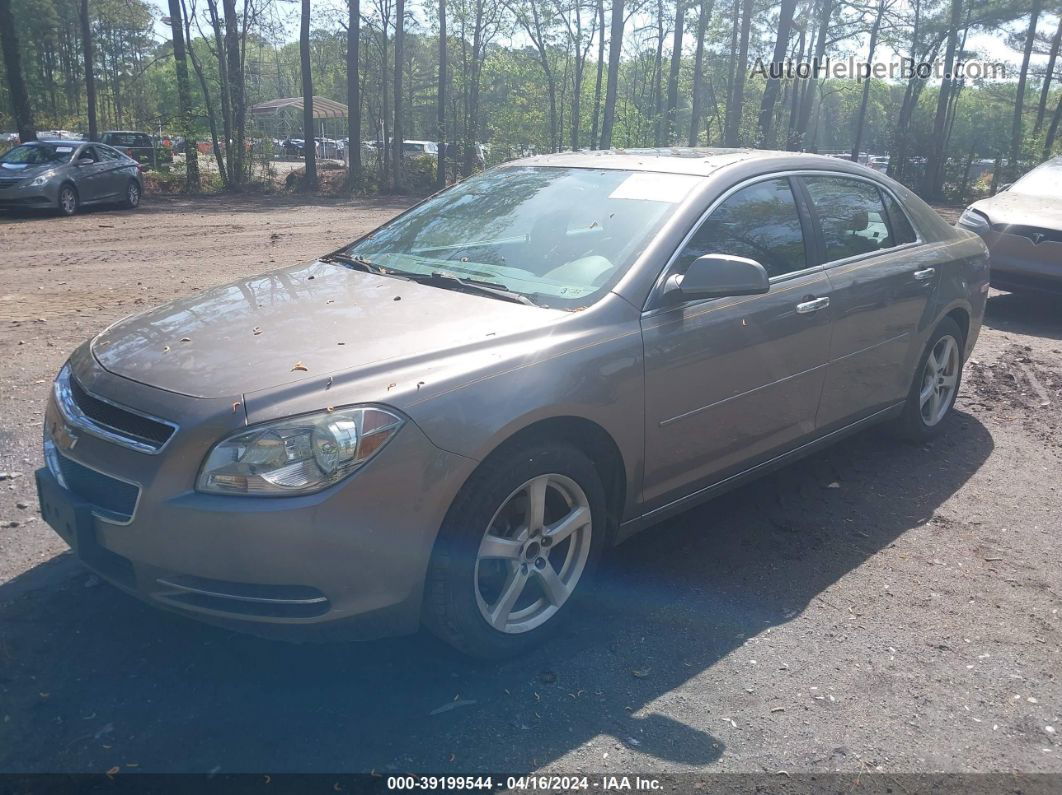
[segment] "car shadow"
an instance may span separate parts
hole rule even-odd
[[[993,329],[1053,339],[1062,339],[1062,295],[1056,296],[1051,295],[993,292],[987,302],[984,324]]]
[[[910,529],[924,524],[980,467],[994,447],[988,430],[970,415],[956,411],[939,439],[922,447],[897,442],[880,430],[868,431],[639,535],[611,553],[583,607],[551,642],[519,659],[493,664],[470,662],[425,636],[332,645],[294,645],[237,635],[152,609],[89,576],[69,554],[48,561],[0,587],[0,714],[0,771],[105,771],[118,764],[123,770],[200,772],[297,771],[507,771],[535,769],[591,744],[598,759],[618,743],[681,769],[710,765],[727,751],[722,739],[667,714],[667,696],[761,633],[795,619],[829,587]]]

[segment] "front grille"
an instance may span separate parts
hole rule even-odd
[[[999,223],[992,225],[992,230],[1005,234],[1023,237],[1028,239],[1035,244],[1050,242],[1062,243],[1062,229],[1057,229],[1020,225],[1011,225]]]
[[[79,497],[117,521],[126,522],[132,518],[139,494],[139,487],[96,471],[62,455],[57,455],[58,465],[67,488]]]
[[[20,178],[0,178],[0,189],[7,188],[11,188],[17,185],[21,181]]]
[[[72,398],[84,414],[91,419],[121,434],[134,437],[159,449],[167,442],[174,432],[174,427],[125,409],[95,397],[84,390],[75,378],[71,377],[69,383]]]

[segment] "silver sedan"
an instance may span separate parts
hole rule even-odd
[[[958,222],[958,226],[975,232],[982,237],[990,252],[992,286],[1011,292],[1033,292],[1062,295],[1062,157],[1057,157],[1042,164],[997,195],[974,203],[964,211]]]
[[[65,216],[73,215],[82,206],[98,204],[117,204],[127,208],[137,207],[143,192],[143,179],[136,161],[110,146],[97,143],[61,140],[30,142],[17,146],[0,157],[0,208],[55,209]]]

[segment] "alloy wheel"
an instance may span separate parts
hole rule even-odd
[[[60,193],[60,206],[63,212],[68,215],[72,215],[76,211],[77,201],[76,195],[73,189],[68,186],[63,188]]]
[[[140,196],[140,191],[138,186],[134,183],[130,182],[127,191],[127,200],[130,207],[136,207],[138,204]]]
[[[560,474],[544,474],[531,479],[512,492],[497,511],[486,529],[478,550],[474,576],[475,597],[482,617],[496,630],[512,634],[528,632],[548,621],[572,595],[585,570],[593,529],[589,501],[583,489],[572,479]]]
[[[935,343],[925,363],[919,395],[920,412],[924,423],[930,427],[937,425],[943,418],[951,406],[957,389],[960,369],[960,360],[958,344],[954,337],[945,334]]]

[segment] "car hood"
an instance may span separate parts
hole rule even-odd
[[[61,164],[24,165],[22,164],[5,164],[0,164],[0,177],[16,177],[22,179],[27,179],[32,178],[44,173],[55,170],[61,167]]]
[[[426,359],[468,344],[488,344],[510,335],[555,323],[565,312],[498,300],[353,270],[332,263],[316,262],[243,279],[118,321],[92,340],[92,352],[99,364],[110,372],[158,388],[195,397],[235,396],[402,359]]]
[[[992,224],[1007,224],[1062,229],[1062,203],[1057,199],[1005,191],[993,197],[974,203],[972,208],[986,214]]]

